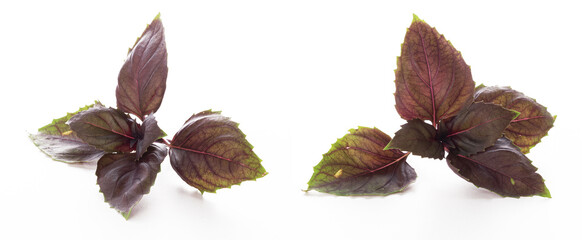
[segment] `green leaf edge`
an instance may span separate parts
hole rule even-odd
[[[551,194],[544,182],[544,191],[543,193],[530,195],[520,196],[515,197],[511,196],[506,196],[499,193],[495,192],[483,187],[480,187],[470,182],[472,184],[476,187],[480,189],[484,189],[495,194],[504,198],[513,198],[518,199],[522,197],[529,197],[538,196],[548,198],[552,198]],[[544,181],[545,183],[545,179],[543,179]]]
[[[307,190],[301,190],[303,191],[307,193],[307,192],[311,191],[315,191],[320,192],[326,194],[331,194],[337,196],[345,197],[354,196],[356,197],[361,196],[379,196],[381,197],[388,196],[390,195],[399,193],[403,191],[416,181],[417,180],[412,180],[410,183],[402,188],[392,192],[386,193],[382,194],[384,193],[372,194],[373,193],[367,194],[347,194],[327,192],[316,189],[309,188],[309,186]]]
[[[457,173],[461,170],[457,169],[456,170],[450,169],[456,172],[454,173],[459,176],[466,181],[472,184],[476,187],[480,189],[484,189],[488,191],[496,194],[504,198],[513,198],[518,199],[522,197],[529,197],[538,196],[548,198],[552,198],[549,190],[545,184],[545,179],[542,178],[542,179],[544,183],[544,192],[539,194],[535,194],[522,196],[512,197],[514,196],[506,196],[499,193],[495,192],[483,187],[478,186],[464,177]],[[530,160],[530,163],[534,162]],[[514,181],[513,178],[509,178]]]
[[[388,150],[395,149],[401,150],[397,148],[391,146],[392,140],[384,147],[383,151],[384,149],[384,151]]]
[[[28,133],[28,136],[31,141],[37,148],[40,151],[47,156],[52,160],[63,163],[70,164],[84,164],[86,163],[76,162],[69,162],[60,160],[55,158],[41,149],[38,144],[34,141],[34,136],[35,134]]]
[[[47,133],[46,129],[59,122],[63,120],[67,120],[64,122],[66,122],[75,115],[79,113],[80,112],[85,111],[95,106],[95,105],[99,105],[103,106],[103,105],[99,100],[95,100],[93,104],[87,105],[83,107],[81,107],[76,111],[72,113],[68,112],[67,113],[65,116],[57,119],[52,119],[54,120],[50,123],[38,129],[38,132],[43,133]]]
[[[417,15],[413,13],[413,19],[412,23],[419,22],[425,22],[424,20],[420,19]]]
[[[102,192],[98,183],[97,181],[96,184],[99,188],[99,192],[102,194],[104,202],[105,203],[112,209],[116,210],[117,212],[123,216],[126,221],[130,219],[129,218],[133,209],[141,200],[141,199],[131,206],[131,207],[128,212],[123,212],[118,210],[113,207],[105,200],[105,196],[103,192]],[[160,165],[160,172],[159,170],[156,174],[156,180],[157,178],[157,173],[158,175],[161,171],[161,163]],[[150,192],[151,192],[151,188],[155,185],[155,179],[154,181],[150,188]],[[148,194],[151,194],[149,193],[145,194],[142,197]],[[96,176],[96,171],[95,174]],[[166,151],[168,151],[167,149]],[[165,158],[164,159],[165,161]]]
[[[51,155],[41,149],[38,144],[35,143],[34,138],[33,138],[35,134],[28,133],[28,136],[32,143],[36,146],[38,150],[47,156],[52,160],[58,162],[67,164],[76,165],[93,164],[89,162],[75,162],[71,161],[71,162],[60,160],[55,158]]]
[[[422,19],[420,19],[417,15],[413,13],[413,20],[411,24],[411,25],[415,23],[422,23],[426,24],[433,29],[436,30],[436,27],[432,26]],[[461,51],[457,50],[456,46],[455,48],[454,46],[450,40],[447,40],[447,42],[459,55],[461,57],[463,56]],[[397,72],[401,56],[399,54],[396,58],[397,68],[393,70],[395,74]],[[402,48],[406,39],[400,44],[400,48]],[[442,37],[445,38],[445,35],[441,33],[437,33]],[[470,70],[472,66],[466,63],[465,63]],[[406,30],[407,32],[411,30],[409,26]],[[392,93],[395,97],[396,93],[396,92]],[[392,82],[396,83],[396,79]],[[476,87],[474,91],[476,91],[478,87]],[[481,84],[479,87],[484,84]],[[441,119],[441,121],[443,120],[445,119]],[[474,79],[473,82],[475,82]],[[396,106],[396,105],[397,104],[393,105]]]
[[[308,188],[305,190],[301,190],[304,192],[315,191],[327,194],[331,194],[337,196],[386,196],[404,191],[409,186],[416,181],[416,179],[412,181],[407,185],[395,191],[387,193],[369,194],[348,194],[334,193],[322,191],[312,188],[310,184],[314,177],[314,173],[308,182],[307,181]],[[376,127],[371,127],[373,128],[362,126],[358,126],[357,128],[353,128],[349,129],[347,134],[346,134],[340,138],[337,138],[336,142],[335,142],[331,144],[331,148],[326,153],[322,154],[323,157],[334,148],[334,145],[339,144],[339,141],[349,135],[352,134],[359,129],[365,128],[374,129],[381,131],[381,130]],[[315,174],[316,170],[320,170],[321,169],[317,167],[321,161],[319,161],[313,168]]]
[[[518,117],[521,113],[517,111],[510,109],[508,109],[502,106],[492,103],[488,103],[480,101],[481,103],[493,105],[500,107],[505,110],[512,112],[514,115],[510,121],[510,123],[505,127],[503,131],[498,137],[499,138],[503,137],[504,136],[503,132],[505,131],[505,128],[507,128],[511,122],[512,121]],[[490,146],[487,146],[482,149],[481,149],[477,152],[473,154],[469,155],[469,156],[485,151],[486,148]],[[445,157],[442,159],[446,159],[446,155]],[[519,146],[518,149],[520,149]],[[474,101],[473,103],[475,103]]]
[[[130,219],[129,218],[133,209],[133,207],[136,205],[132,206],[128,212],[120,212],[119,210],[119,213],[123,216],[126,221]]]
[[[160,128],[161,132],[161,136],[157,139],[155,140],[161,139],[168,136],[167,133]]]
[[[51,134],[44,129],[48,128],[62,120],[66,120],[65,122],[67,121],[75,115],[82,111],[88,110],[90,108],[96,105],[100,105],[103,106],[103,105],[99,100],[95,100],[93,104],[87,105],[83,107],[80,107],[77,111],[72,113],[68,112],[65,116],[57,119],[53,119],[51,123],[44,126],[38,129],[37,131],[42,134]],[[55,158],[41,149],[38,144],[34,141],[34,135],[36,135],[37,134],[28,133],[28,136],[31,141],[37,148],[39,150],[44,154],[50,158],[52,160],[63,163],[70,164],[89,164],[85,162],[69,162],[60,160]]]
[[[95,184],[99,187],[99,192],[102,194],[103,198],[103,202],[107,204],[111,210],[112,209],[113,209],[119,213],[126,221],[130,219],[129,218],[133,209],[141,200],[136,202],[134,205],[132,205],[128,212],[123,212],[118,210],[110,205],[109,202],[106,201],[104,193],[102,192],[98,183]],[[156,173],[158,174],[161,172],[161,168],[160,167],[160,172]],[[152,183],[152,187],[154,186],[155,182],[155,180],[153,185]],[[144,196],[146,195],[145,193]]]
[[[129,55],[133,49],[137,44],[143,35],[149,28],[150,24],[147,24],[145,29],[143,33],[138,37],[133,45],[133,46],[128,49],[128,53],[127,54]],[[154,19],[151,21],[153,22],[157,20],[157,21],[161,21],[161,14],[159,11],[158,13]]]
[[[218,189],[219,190],[226,189],[231,189],[233,185],[234,186],[241,186],[241,185],[243,182],[252,181],[256,182],[258,180],[256,179],[262,178],[269,174],[266,170],[262,165],[261,163],[261,168],[263,172],[262,175],[254,179],[251,179],[245,180],[239,183],[230,185],[231,186],[219,188],[214,191],[203,191],[195,187],[199,192],[200,190],[201,195],[208,192],[209,193],[217,194]],[[260,159],[262,163],[262,159],[258,158]],[[194,186],[188,185],[192,187]]]
[[[545,135],[540,138],[540,142],[537,143],[533,145],[526,148],[517,147],[525,151],[527,152],[523,154],[527,154],[530,153],[532,148],[533,148],[539,144],[541,143],[543,138],[549,135],[549,130],[548,131]],[[550,129],[553,128],[555,122],[557,118],[557,115],[555,115],[553,116],[552,127]]]
[[[510,109],[504,108],[503,106],[503,108],[508,110],[514,113],[514,118],[513,116],[512,121],[516,119],[521,113],[521,112]]]
[[[258,172],[262,172],[261,176],[258,177],[254,179],[251,179],[245,180],[239,183],[230,185],[231,186],[219,188],[213,191],[204,191],[197,188],[188,184],[189,186],[193,187],[199,191],[201,191],[200,192],[202,196],[205,192],[212,193],[216,194],[218,190],[225,189],[231,189],[234,185],[240,186],[243,182],[252,181],[257,181],[257,179],[262,178],[269,174],[266,170],[262,164],[260,164],[260,169],[258,169]],[[252,152],[254,153],[254,146],[247,140],[247,136],[239,127],[240,123],[234,121],[229,117],[225,116],[226,117],[230,120],[235,123],[235,125],[241,132],[244,137],[245,140],[248,144]],[[223,116],[225,115],[222,115],[222,111],[213,111],[212,109],[208,109],[192,115],[191,117],[195,115],[203,113],[208,114],[218,114]],[[263,161],[256,153],[255,154],[259,160],[259,163],[262,163]],[[169,146],[170,150],[173,147]],[[187,123],[190,119],[190,118],[186,121]]]
[[[548,131],[545,135],[540,138],[540,142],[537,143],[525,149],[526,152],[523,154],[526,154],[530,153],[531,149],[541,143],[543,138],[549,135],[549,130]],[[475,88],[475,92],[482,88],[487,87],[487,86],[482,83],[480,85]],[[552,129],[557,118],[557,115],[553,115],[552,127],[551,126],[550,131]],[[523,95],[529,98],[530,98],[536,102],[537,102],[536,99],[529,97],[530,96]],[[515,90],[510,86],[506,86],[509,88],[513,90]],[[545,109],[547,112],[547,107],[542,105]],[[518,147],[518,148],[523,149],[525,148]],[[517,115],[516,119],[518,117]],[[516,89],[515,91],[517,91]],[[512,142],[513,144],[513,141]]]

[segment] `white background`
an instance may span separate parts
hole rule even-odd
[[[580,112],[582,21],[578,15],[582,8],[573,2],[499,1],[467,2],[361,1],[212,1],[183,3],[166,1],[111,2],[1,1],[0,6],[0,81],[2,148],[0,183],[0,239],[179,239],[565,239],[580,238],[581,193]],[[341,197],[313,192],[303,193],[314,167],[335,140],[357,126],[377,127],[392,136],[403,122],[394,108],[394,70],[406,29],[411,24],[413,12],[436,28],[462,52],[477,84],[508,85],[536,99],[558,117],[554,128],[528,155],[544,178],[553,198],[504,198],[468,183],[451,172],[444,161],[409,157],[409,163],[417,170],[418,180],[405,192],[384,197]],[[174,172],[167,158],[150,193],[143,198],[128,221],[105,203],[97,185],[93,166],[69,165],[50,160],[34,146],[26,136],[52,120],[98,99],[108,106],[114,106],[117,76],[129,48],[159,11],[165,27],[169,69],[166,96],[156,116],[162,129],[172,136],[191,114],[208,109],[219,110],[239,123],[269,173],[265,178],[203,195],[182,181]]]

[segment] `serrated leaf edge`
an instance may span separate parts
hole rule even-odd
[[[453,170],[455,174],[463,179],[468,182],[472,184],[476,187],[480,189],[484,189],[488,191],[496,194],[504,198],[513,198],[518,199],[522,197],[528,197],[539,196],[548,198],[552,198],[549,190],[545,184],[545,180],[542,176],[542,180],[544,183],[544,193],[540,194],[536,194],[520,196],[506,196],[496,192],[483,187],[481,187],[475,184],[465,177],[460,174],[460,169],[457,168],[450,164],[448,159],[447,158],[447,163],[451,168],[451,170]],[[532,163],[534,162],[528,159],[529,160],[531,164]]]
[[[260,176],[253,179],[244,180],[238,183],[232,184],[226,187],[217,188],[213,191],[206,191],[202,190],[195,186],[190,185],[189,183],[178,174],[178,175],[184,182],[190,186],[195,188],[203,194],[207,192],[216,194],[218,190],[225,189],[231,189],[233,185],[240,186],[243,182],[252,181],[257,181],[257,179],[262,178],[269,174],[261,163],[264,161],[254,152],[254,146],[247,140],[247,136],[239,127],[240,123],[233,121],[231,117],[226,116],[222,115],[222,111],[213,111],[212,109],[208,109],[194,114],[184,122],[184,125],[190,121],[193,117],[199,114],[205,114],[203,115],[212,114],[217,114],[226,118],[230,121],[234,123],[237,128],[239,129],[245,140],[248,144],[252,152],[256,154],[258,161],[259,159],[259,164],[260,168],[255,171],[259,173],[262,168],[263,172]],[[171,144],[167,146],[171,149],[173,148],[179,150],[188,151],[187,149],[174,146]],[[181,130],[184,126],[179,129]],[[202,152],[197,150],[195,151]],[[223,158],[218,158],[221,159]]]
[[[322,191],[318,189],[313,187],[309,184],[313,179],[313,175],[307,183],[308,188],[302,191],[306,193],[310,191],[315,191],[327,194],[330,194],[338,196],[386,196],[404,191],[409,186],[416,181],[416,177],[407,184],[400,189],[392,192],[387,193],[369,194],[351,194],[347,193],[345,194],[328,192]],[[358,130],[363,128],[370,128],[364,126],[358,126],[357,128],[353,128],[349,129],[347,134],[346,134],[340,138],[337,138],[335,142],[331,144],[331,148],[327,152],[321,155],[324,157],[331,151],[334,150],[334,145],[338,144],[342,139],[349,135],[354,133]],[[377,169],[384,168],[393,164],[399,162],[403,159],[407,158],[410,153],[411,152],[407,152],[397,160],[387,165],[383,166]],[[313,168],[314,173],[321,170],[321,168],[318,168],[319,162]],[[373,129],[383,132],[376,127],[373,127],[369,129]],[[413,170],[415,169],[411,166],[410,166]],[[396,150],[401,150],[397,149],[393,149]]]

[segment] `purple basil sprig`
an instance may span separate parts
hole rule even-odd
[[[161,164],[169,152],[172,167],[184,181],[202,192],[216,192],[217,189],[229,187],[247,180],[254,180],[267,174],[253,148],[235,122],[217,112],[205,111],[193,115],[178,132],[171,141],[162,138],[166,135],[158,126],[154,113],[159,109],[164,96],[168,71],[166,43],[162,21],[159,14],[146,29],[129,52],[126,60],[120,71],[116,90],[117,108],[107,108],[98,102],[87,106],[54,121],[30,136],[33,142],[45,153],[55,160],[70,163],[83,163],[97,161],[97,182],[106,202],[128,219],[133,208],[143,196],[149,192],[154,183]]]
[[[545,107],[523,94],[508,87],[475,87],[470,68],[450,42],[415,14],[411,25],[407,30],[400,55],[397,59],[395,100],[397,113],[407,122],[395,134],[393,139],[376,129],[359,128],[350,130],[349,134],[338,140],[315,168],[308,189],[340,195],[385,195],[401,191],[416,178],[414,170],[405,162],[409,154],[436,159],[446,158],[449,165],[456,174],[479,187],[488,189],[502,196],[516,197],[538,195],[544,197],[551,196],[542,178],[525,154],[547,134],[555,120]]]

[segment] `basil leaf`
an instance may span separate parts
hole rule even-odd
[[[434,127],[441,120],[455,116],[464,106],[472,102],[475,84],[472,78],[470,68],[463,59],[460,52],[455,49],[444,37],[414,14],[414,19],[406,34],[401,50],[401,55],[397,58],[396,81],[395,79],[396,89],[395,98],[397,111],[403,119],[408,120],[418,119],[431,121]]]
[[[209,110],[193,115],[174,136],[170,148],[170,159],[172,167],[184,181],[202,192],[216,192],[217,189],[229,187],[247,180],[254,180],[267,174],[261,163],[261,159],[252,151],[253,146],[248,142],[236,123],[216,112]]]
[[[138,160],[146,150],[148,146],[149,146],[156,140],[164,135],[162,131],[158,126],[155,118],[152,114],[147,116],[137,131],[137,139],[136,152],[137,152],[136,157]]]
[[[308,189],[338,195],[386,195],[401,191],[416,179],[416,174],[414,170],[406,161],[407,155],[396,149],[384,151],[384,146],[390,142],[391,138],[380,130],[373,128],[360,127],[356,129],[352,129],[343,137],[333,144],[331,149],[325,154],[319,164],[314,167],[314,173],[308,183]]]
[[[69,131],[71,130],[68,124],[66,124],[72,117],[80,112],[85,111],[91,108],[96,107],[104,107],[99,101],[95,101],[94,104],[87,105],[72,113],[68,113],[63,117],[56,119],[53,120],[52,123],[38,129],[38,132],[47,134],[52,135],[70,135]]]
[[[468,157],[460,154],[448,154],[447,160],[451,169],[460,176],[468,181],[473,183],[478,187],[482,187],[490,190],[503,196],[516,197],[537,195],[550,198],[551,196],[549,191],[545,185],[542,177],[536,173],[537,168],[532,165],[530,160],[514,145],[506,138],[500,138],[494,145],[488,148],[483,152]]]
[[[409,120],[406,124],[402,125],[400,130],[396,132],[394,137],[384,149],[384,150],[393,149],[398,149],[411,152],[422,157],[426,157],[438,159],[444,158],[444,147],[437,137],[437,130],[432,126],[419,119],[415,119],[413,120]]]
[[[468,156],[482,151],[486,148],[492,145],[501,137],[503,132],[510,122],[517,117],[519,113],[494,104],[477,102],[465,109],[456,116],[440,123],[439,124],[438,132],[440,137],[448,148],[454,149],[463,155]]]
[[[142,196],[149,193],[150,189],[154,184],[157,175],[160,171],[160,166],[167,154],[167,148],[161,144],[152,144],[137,162],[135,153],[108,154],[104,155],[98,162],[96,173],[97,177],[97,182],[100,187],[100,191],[103,193],[105,200],[113,208],[120,212],[126,219],[129,218],[132,208],[141,200]]]
[[[72,136],[63,136],[38,133],[40,134],[30,135],[30,137],[36,146],[42,151],[54,160],[69,163],[83,163],[95,161],[102,157],[105,153],[101,150],[99,150],[92,146],[85,143],[80,139]]]
[[[101,103],[95,100],[95,103],[81,108],[77,111],[72,113],[68,113],[63,117],[53,120],[50,124],[38,129],[38,134],[30,134],[30,137],[34,144],[42,151],[54,160],[69,163],[81,163],[95,161],[103,156],[104,152],[93,147],[82,141],[70,128],[66,123],[67,121],[80,112],[85,111],[93,107],[102,107]]]
[[[556,116],[552,116],[543,105],[539,104],[536,100],[526,96],[522,93],[507,87],[497,87],[499,86],[488,87],[481,85],[476,89],[475,96],[475,101],[482,101],[497,104],[508,109],[514,110],[521,113],[516,119],[512,120],[510,124],[504,131],[504,135],[513,142],[516,146],[520,147],[524,154],[528,153],[532,147],[539,143],[552,127]]]
[[[68,122],[73,132],[81,139],[85,142],[97,148],[107,152],[130,152],[135,149],[132,146],[135,139],[131,126],[137,124],[126,115],[121,111],[111,108],[99,107],[95,107],[79,113],[71,118]]]
[[[167,64],[167,53],[165,39],[164,30],[159,14],[146,29],[130,51],[127,59],[120,71],[118,78],[118,85],[116,90],[117,104],[118,108],[124,112],[131,113],[143,120],[145,116],[155,112],[159,109],[165,92],[167,75],[168,71]]]

